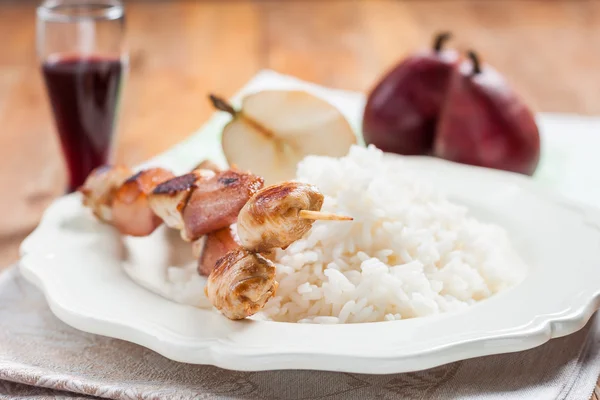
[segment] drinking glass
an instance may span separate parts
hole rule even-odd
[[[89,173],[95,168],[110,161],[122,80],[127,64],[127,55],[124,44],[125,16],[122,2],[115,0],[46,0],[37,9],[37,51],[62,148],[69,173],[68,193],[82,185]]]

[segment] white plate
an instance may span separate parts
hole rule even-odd
[[[317,325],[254,321],[232,322],[214,312],[173,303],[138,286],[125,275],[121,267],[121,248],[119,238],[111,228],[96,223],[82,207],[76,194],[58,200],[47,211],[39,227],[22,245],[21,272],[43,291],[53,312],[66,323],[84,331],[127,340],[152,349],[171,359],[183,362],[205,364],[240,370],[306,369],[370,373],[392,373],[414,371],[472,357],[524,350],[580,329],[599,306],[600,290],[600,212],[547,192],[527,178],[513,174],[459,165],[434,159],[414,157],[409,160],[419,171],[456,201],[467,204],[478,218],[502,225],[508,230],[518,251],[531,267],[527,278],[517,286],[460,312],[402,321],[341,325]],[[186,146],[179,146],[151,163],[169,166],[180,172],[207,155],[220,158],[216,129],[198,139],[189,140]],[[224,120],[211,123],[213,128]]]

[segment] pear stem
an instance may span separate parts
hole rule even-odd
[[[433,46],[433,50],[437,53],[441,51],[443,46],[452,36],[453,35],[449,32],[439,32],[434,38]]]
[[[351,217],[317,211],[305,210],[300,210],[298,216],[303,219],[318,220],[326,220],[347,221],[351,221],[354,219]]]
[[[470,59],[473,65],[473,70],[471,76],[474,76],[480,74],[482,70],[481,69],[481,64],[479,58],[475,52],[471,50],[467,51],[467,55]]]
[[[213,94],[209,94],[209,98],[215,108],[221,111],[223,111],[228,113],[235,117],[237,113],[237,111],[225,100]]]

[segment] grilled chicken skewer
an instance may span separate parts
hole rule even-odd
[[[277,287],[274,264],[261,254],[276,248],[285,248],[308,232],[315,220],[353,220],[349,217],[320,212],[325,197],[313,185],[297,182],[286,182],[259,190],[263,184],[262,178],[233,170],[223,171],[200,169],[176,178],[169,171],[158,169],[143,171],[129,178],[122,178],[126,172],[118,169],[111,176],[93,175],[82,189],[85,204],[89,204],[104,220],[117,225],[121,232],[138,235],[150,234],[163,219],[168,226],[181,230],[183,239],[194,241],[193,248],[199,255],[198,273],[209,275],[205,292],[212,304],[230,319],[242,319],[259,311],[274,294]],[[229,225],[237,220],[240,245],[236,241]],[[112,209],[112,216],[106,213]]]
[[[269,268],[273,264],[259,253],[277,248],[285,248],[306,234],[316,219],[333,220],[351,220],[353,218],[320,212],[324,197],[314,185],[297,182],[285,182],[280,184],[267,187],[257,193],[244,205],[238,217],[237,232],[242,248],[234,250],[218,260],[207,281],[204,291],[212,305],[230,319],[243,319],[259,311],[274,294],[278,284],[275,278],[275,267]]]
[[[184,240],[194,241],[206,234],[227,227],[236,221],[238,213],[249,198],[263,186],[263,179],[252,174],[231,170],[216,172],[212,169],[197,169],[188,174],[176,177],[168,171],[160,168],[154,168],[142,171],[132,176],[129,170],[123,167],[101,167],[92,173],[80,190],[84,197],[84,204],[91,207],[94,213],[103,221],[113,224],[121,233],[136,236],[150,235],[163,220],[169,227],[180,230]],[[207,167],[217,168],[213,165],[202,163]]]

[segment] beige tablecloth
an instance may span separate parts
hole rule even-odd
[[[244,372],[229,371],[209,366],[188,365],[171,361],[145,348],[122,341],[80,332],[62,323],[49,310],[41,293],[21,277],[15,267],[0,275],[0,398],[89,398],[93,396],[117,399],[409,399],[589,399],[600,371],[600,336],[596,319],[578,333],[548,343],[530,351],[464,361],[417,373],[386,375],[367,375],[343,373],[300,371]]]

